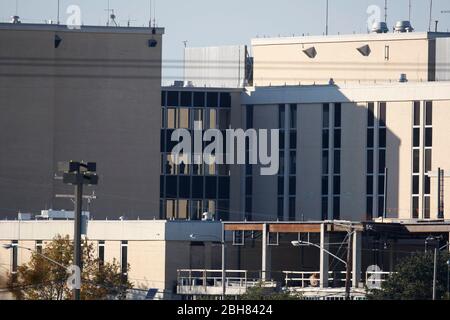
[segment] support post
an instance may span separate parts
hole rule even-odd
[[[329,254],[324,250],[328,250],[329,244],[329,235],[326,231],[326,224],[322,222],[321,226],[320,241],[320,287],[321,289],[326,288],[328,287],[329,269]]]
[[[351,292],[351,287],[350,280],[351,282],[352,254],[351,254],[353,238],[351,233],[352,229],[349,225],[348,234],[347,257],[346,264],[346,271],[345,292],[345,300],[350,300]]]
[[[226,240],[225,227],[223,222],[222,225],[222,244],[221,242],[222,250],[222,273],[221,277],[222,285],[222,300],[225,300],[226,294]]]
[[[268,281],[270,277],[271,263],[271,259],[269,243],[269,234],[268,225],[264,223],[263,227],[262,244],[262,279],[264,281]]]
[[[81,262],[82,251],[81,242],[81,234],[82,212],[82,204],[83,184],[79,182],[75,187],[75,199],[74,222],[74,254],[73,258],[75,266],[79,268],[81,274],[82,263]],[[80,300],[80,288],[73,288],[73,300]]]
[[[353,234],[352,263],[352,268],[353,272],[352,279],[352,284],[353,288],[358,288],[361,280],[361,262],[362,254],[361,250],[362,246],[362,236],[361,232],[354,232]]]

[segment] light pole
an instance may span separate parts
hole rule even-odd
[[[438,251],[440,251],[439,244],[439,242],[442,238],[442,236],[437,236],[439,237],[433,236],[429,236],[428,238],[427,236],[425,243],[428,244],[428,242],[434,242],[435,246],[434,251],[434,257],[433,276],[433,287],[432,300],[436,300],[436,292],[437,272],[437,265]]]
[[[226,261],[225,263],[226,255],[226,245],[225,230],[223,226],[222,227],[222,239],[216,236],[210,235],[199,235],[191,234],[190,237],[192,239],[203,238],[207,237],[208,238],[213,238],[217,240],[217,242],[221,244],[222,253],[221,264],[221,271],[222,293],[222,300],[225,300],[226,294]]]
[[[450,258],[447,262],[448,269],[447,276],[447,298],[450,299]]]
[[[30,248],[12,244],[3,244],[2,247],[7,250],[13,249],[13,247],[15,247],[29,251],[35,253],[43,258],[56,265],[57,265],[62,268],[67,269],[67,267],[60,263],[56,261],[37,251]]]
[[[313,246],[322,250],[329,255],[333,257],[344,264],[345,265],[347,265],[347,262],[339,257],[335,255],[329,251],[325,249],[319,245],[306,241],[292,241],[291,244],[295,247],[299,247],[303,245],[312,246]]]

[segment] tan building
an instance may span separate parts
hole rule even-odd
[[[89,209],[95,218],[127,216],[131,218],[144,217],[144,213],[159,212],[159,185],[154,183],[160,172],[159,154],[151,149],[160,142],[160,96],[162,37],[165,29],[85,26],[72,30],[62,25],[0,24],[0,173],[0,208],[2,217],[16,216],[18,211],[36,213],[47,208],[73,210],[73,205],[69,199],[56,199],[54,195],[74,193],[72,189],[63,186],[62,181],[54,179],[59,161],[80,160],[97,162],[101,182],[95,189],[97,200],[92,203]],[[87,189],[86,194],[93,192]]]
[[[448,68],[448,57],[450,50],[449,33],[440,33],[412,32],[410,33],[371,34],[274,38],[260,38],[252,40],[252,44],[254,60],[254,86],[263,86],[323,84],[328,84],[331,78],[338,84],[353,83],[362,83],[371,84],[383,82],[398,82],[403,73],[409,81],[415,82],[438,81],[450,81],[450,74]]]

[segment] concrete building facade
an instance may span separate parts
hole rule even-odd
[[[136,218],[141,214],[157,213],[159,206],[159,184],[153,183],[160,171],[159,154],[151,147],[159,144],[162,36],[165,30],[161,28],[82,27],[72,30],[60,25],[0,24],[0,137],[0,208],[2,217],[14,217],[18,211],[36,213],[46,208],[73,209],[70,199],[56,199],[54,195],[74,193],[72,189],[63,186],[62,181],[54,179],[59,161],[80,160],[97,162],[101,184],[95,188],[97,198],[88,208],[96,218],[127,216]],[[93,192],[87,189],[86,194]]]

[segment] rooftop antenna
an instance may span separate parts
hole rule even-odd
[[[15,3],[15,16],[18,16],[19,2],[19,0],[16,0]]]
[[[325,35],[328,35],[329,31],[329,0],[326,0],[326,28]]]
[[[57,3],[57,25],[61,24],[60,23],[60,0],[58,0]]]
[[[411,23],[412,11],[412,0],[409,0],[409,13],[408,17],[409,17],[408,19]]]
[[[149,1],[150,7],[150,11],[149,26],[151,29],[152,25],[152,0]]]
[[[383,22],[387,23],[388,11],[388,2],[389,1],[385,0],[385,9],[384,7],[385,13],[384,19],[385,21]]]
[[[432,24],[432,14],[433,4],[433,0],[430,0],[430,8],[429,23],[429,27],[428,31],[431,32]]]
[[[153,27],[156,28],[156,0],[154,0],[153,3],[153,18],[154,16],[153,23]]]

